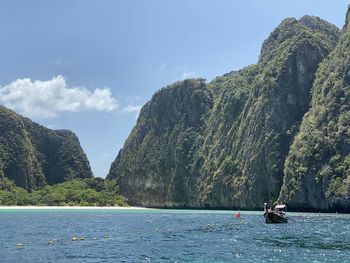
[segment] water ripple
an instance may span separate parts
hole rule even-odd
[[[84,211],[44,211],[1,212],[0,237],[0,262],[242,262],[346,262],[350,256],[350,217],[342,215],[332,216],[323,215],[319,216],[312,214],[293,215],[290,223],[282,225],[270,225],[264,224],[261,213],[249,214],[242,213],[242,220],[234,219],[231,212],[183,212],[179,211],[125,212],[106,211],[102,212]],[[74,236],[78,237],[78,241],[71,241]],[[48,240],[53,240],[52,244],[48,245]]]

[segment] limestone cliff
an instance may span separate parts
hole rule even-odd
[[[13,181],[19,186],[31,191],[47,184],[51,184],[60,183],[66,180],[76,178],[87,178],[92,177],[91,169],[85,154],[81,148],[78,138],[71,131],[65,130],[60,130],[54,131],[37,124],[26,118],[4,107],[0,106],[0,179],[6,177]]]
[[[147,206],[171,206],[180,204],[184,205],[196,198],[192,193],[191,189],[196,183],[197,176],[193,178],[192,166],[196,151],[202,143],[202,131],[206,115],[211,107],[212,97],[203,79],[194,79],[176,83],[157,92],[152,98],[142,109],[136,125],[132,131],[123,148],[112,165],[108,179],[117,179],[121,194],[126,196],[131,204]]]
[[[246,83],[239,82],[234,84],[229,88],[235,92],[240,89],[240,99],[233,104],[241,108],[228,110],[223,116],[237,116],[232,121],[221,121],[217,118],[223,114],[222,107],[231,104],[221,103],[226,99],[233,99],[236,95],[226,89],[217,99],[208,124],[209,136],[205,144],[205,148],[208,153],[202,174],[205,174],[201,194],[201,203],[206,203],[213,207],[228,207],[232,206],[252,209],[261,207],[262,199],[271,203],[277,199],[283,178],[283,166],[292,139],[310,102],[310,92],[318,64],[326,57],[336,44],[339,31],[333,26],[315,17],[306,16],[298,20],[291,18],[283,21],[264,43],[258,64],[243,70],[235,78],[244,76]],[[212,143],[212,132],[219,140],[219,144]],[[225,125],[224,131],[217,129],[219,121]],[[222,134],[217,136],[218,131]]]
[[[285,164],[285,177],[279,200],[288,203],[293,209],[308,209],[342,211],[350,212],[350,105],[350,30],[348,26],[350,14],[348,10],[346,25],[343,30],[342,35],[337,46],[327,59],[321,64],[317,72],[317,76],[312,89],[312,100],[311,107],[304,117],[300,130],[295,138]]]

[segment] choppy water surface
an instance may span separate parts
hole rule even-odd
[[[0,214],[0,262],[266,262],[348,262],[350,258],[350,215],[341,215],[289,214],[293,219],[288,224],[278,225],[268,225],[264,223],[262,213],[242,213],[242,219],[234,219],[233,212],[223,211],[193,211],[167,210],[133,211],[100,210],[96,211],[40,210],[17,211],[13,210],[2,210]],[[84,240],[72,241],[73,236],[84,237]],[[49,240],[54,242],[48,245]]]

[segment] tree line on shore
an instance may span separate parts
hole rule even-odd
[[[76,179],[53,185],[48,185],[40,189],[29,192],[24,189],[25,188],[18,187],[12,182],[6,178],[0,181],[0,205],[6,205],[10,206],[14,205],[23,206],[27,205],[68,206],[128,206],[125,198],[119,194],[119,189],[114,180],[105,180],[101,178]]]

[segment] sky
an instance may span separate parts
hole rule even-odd
[[[215,77],[231,71],[240,69],[257,61],[262,43],[276,26],[286,17],[300,17],[306,14],[318,16],[342,28],[349,0],[233,0],[58,0],[2,0],[0,4],[0,103],[33,120],[52,129],[69,129],[76,133],[89,160],[95,176],[105,177],[111,165],[136,122],[140,108],[148,101],[157,90],[178,80],[195,77],[202,77],[210,81]]]

